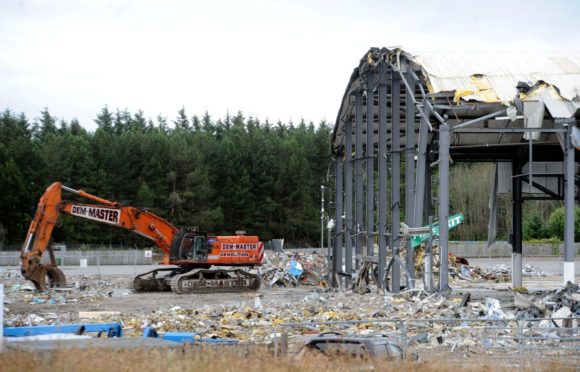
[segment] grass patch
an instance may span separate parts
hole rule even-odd
[[[407,361],[382,361],[336,358],[330,358],[318,353],[308,353],[299,358],[292,355],[276,358],[265,348],[255,347],[250,349],[215,347],[204,348],[195,346],[177,350],[108,350],[102,349],[84,350],[59,350],[55,352],[27,352],[10,350],[0,354],[0,370],[5,372],[38,371],[163,371],[172,372],[197,371],[220,372],[264,371],[268,372],[283,371],[294,371],[298,372],[315,371],[319,372],[330,371],[370,370],[399,371],[446,371],[459,369],[472,371],[511,370],[515,367],[513,361],[488,359],[482,356],[465,359],[460,359],[459,355],[435,354],[417,362]],[[533,362],[533,370],[562,371],[566,370],[566,366],[559,361]],[[515,356],[514,361],[521,360],[519,356]]]
[[[552,237],[550,238],[534,239],[526,240],[525,243],[538,244],[547,244],[562,243],[562,240],[556,237]]]

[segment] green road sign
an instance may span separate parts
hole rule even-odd
[[[453,215],[448,218],[448,227],[450,230],[454,228],[463,222],[465,218],[462,212],[457,214]],[[420,235],[415,235],[411,237],[412,248],[416,248],[418,246],[423,242],[428,241],[430,234],[418,234]],[[433,236],[439,236],[439,223],[437,222],[432,225],[432,232]]]

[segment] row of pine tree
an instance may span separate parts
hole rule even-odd
[[[146,118],[142,112],[112,111],[106,107],[95,117],[96,131],[86,131],[76,119],[69,122],[56,119],[45,109],[37,119],[30,120],[24,115],[5,110],[0,116],[0,243],[21,244],[41,194],[48,185],[57,180],[70,187],[79,188],[104,198],[147,208],[178,226],[197,226],[201,229],[216,234],[233,234],[237,229],[258,235],[264,240],[284,237],[288,243],[303,246],[314,245],[318,242],[320,187],[324,183],[331,157],[330,144],[331,127],[326,123],[271,123],[244,117],[241,113],[216,120],[209,115],[189,117],[182,108],[174,119],[158,117],[153,120]],[[62,224],[54,233],[55,241],[69,243],[118,244],[132,245],[141,242],[135,235],[103,225],[65,216]]]

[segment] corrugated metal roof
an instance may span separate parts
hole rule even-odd
[[[513,53],[503,52],[489,53],[442,51],[418,51],[404,52],[411,60],[420,65],[428,79],[432,93],[455,91],[470,90],[477,92],[477,88],[473,82],[471,76],[479,74],[485,75],[500,101],[511,102],[517,93],[516,87],[519,81],[528,82],[531,86],[541,80],[557,87],[562,97],[568,100],[580,100],[580,52],[551,52]],[[486,101],[484,97],[476,93],[464,96],[467,100],[471,99],[481,101]]]
[[[471,105],[460,105],[466,109],[454,109],[448,113],[451,127],[471,119],[497,111],[498,103],[521,108],[526,101],[543,103],[549,116],[543,116],[541,127],[552,128],[555,123],[550,119],[563,119],[580,116],[580,51],[490,52],[472,52],[386,48],[371,48],[360,61],[360,65],[354,69],[342,99],[332,137],[333,151],[340,150],[344,140],[344,122],[354,120],[354,94],[365,88],[365,74],[378,66],[378,61],[385,61],[393,67],[393,71],[415,71],[423,87],[427,87],[430,93],[446,93],[431,98],[435,104],[452,106],[460,101],[479,101],[483,104]],[[523,133],[463,133],[453,133],[451,146],[501,146],[518,145],[525,141]],[[516,128],[530,125],[530,117],[525,120],[510,121],[502,120],[498,122],[491,120],[471,126],[473,130],[488,124],[489,128]],[[537,142],[546,143],[558,142],[561,138],[553,133],[543,133],[532,136]],[[529,87],[522,87],[522,93],[518,92],[518,82],[528,83]],[[424,98],[417,90],[414,97],[419,101]],[[374,109],[376,115],[377,105],[375,92]],[[367,112],[366,104],[363,100],[363,113]],[[378,134],[378,126],[375,121],[374,129]],[[454,103],[448,100],[454,95]],[[405,140],[402,132],[401,141]]]

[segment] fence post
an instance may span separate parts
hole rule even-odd
[[[3,325],[4,318],[3,320],[4,312],[4,286],[1,282],[0,285],[0,352],[3,352]]]
[[[280,354],[284,356],[287,355],[288,349],[288,333],[284,332],[281,335],[281,343]]]
[[[135,250],[133,254],[134,262],[134,274],[136,274],[137,257],[137,249],[135,246]]]
[[[525,370],[525,361],[523,337],[523,332],[522,321],[517,321],[518,327],[518,349],[520,353],[521,365],[521,370]]]

